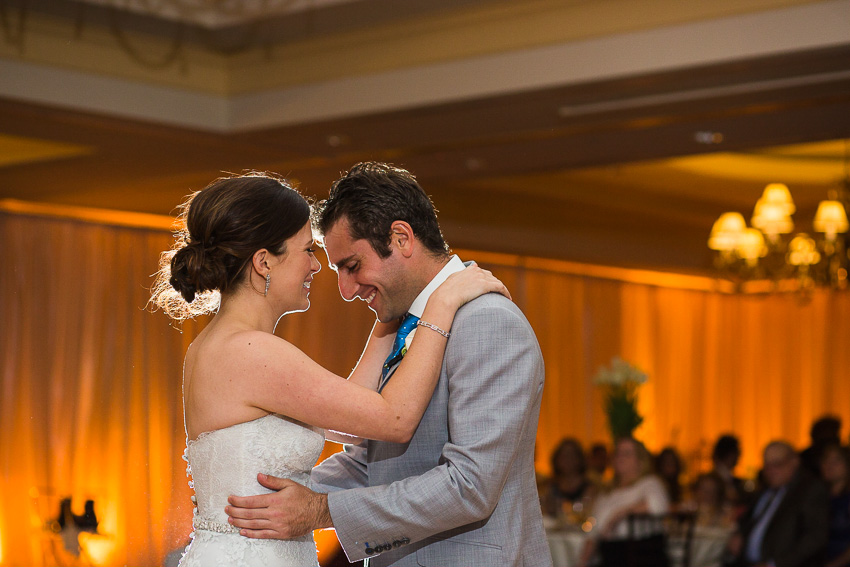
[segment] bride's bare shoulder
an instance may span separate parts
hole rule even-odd
[[[263,345],[286,343],[286,341],[269,332],[253,329],[241,327],[224,327],[217,329],[205,337],[199,334],[198,339],[203,339],[206,348],[219,349],[240,349],[248,346]]]
[[[196,360],[204,362],[204,366],[210,366],[222,368],[241,364],[246,358],[256,361],[258,357],[273,356],[285,356],[287,352],[294,348],[290,343],[271,333],[250,329],[238,329],[228,330],[222,329],[205,336],[201,335],[194,341],[187,352],[186,363],[190,364]]]
[[[294,348],[289,342],[271,333],[255,330],[240,330],[234,332],[223,338],[221,348],[231,352],[249,353],[251,357],[260,354],[269,354],[280,355],[282,351],[287,351]]]

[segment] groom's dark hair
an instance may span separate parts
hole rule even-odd
[[[447,256],[450,250],[442,235],[437,219],[436,210],[430,199],[409,171],[384,163],[374,162],[363,162],[354,166],[331,186],[329,198],[317,204],[314,213],[314,226],[319,233],[324,234],[343,218],[348,220],[352,239],[366,239],[378,255],[384,259],[390,255],[391,224],[398,220],[407,222],[413,230],[415,236],[433,256]]]

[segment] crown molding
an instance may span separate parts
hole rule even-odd
[[[385,71],[378,73],[330,79],[236,95],[206,92],[171,85],[155,84],[7,58],[0,59],[0,96],[43,104],[216,132],[236,132],[449,103],[699,66],[846,45],[849,41],[846,22],[850,21],[850,1],[832,0],[821,2],[564,43]]]

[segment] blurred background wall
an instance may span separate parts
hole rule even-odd
[[[155,565],[188,538],[191,509],[184,461],[180,377],[183,353],[205,320],[175,328],[145,307],[159,252],[169,247],[175,206],[223,172],[269,169],[294,179],[306,195],[322,198],[338,174],[362,159],[390,161],[413,171],[437,205],[446,238],[465,259],[475,259],[504,279],[531,322],[543,347],[548,373],[537,443],[537,468],[547,474],[549,453],[563,435],[591,442],[609,440],[600,394],[591,377],[617,354],[649,374],[638,401],[645,421],[637,433],[653,451],[672,443],[684,454],[691,474],[706,467],[710,444],[723,432],[739,434],[744,450],[739,475],[754,476],[764,443],[779,437],[803,447],[811,421],[829,412],[850,423],[846,254],[843,279],[798,293],[796,277],[768,278],[767,258],[787,260],[776,250],[751,270],[741,261],[721,272],[707,242],[718,214],[736,210],[748,218],[767,183],[787,183],[796,205],[792,232],[777,238],[782,247],[799,231],[824,239],[812,224],[821,200],[847,201],[850,178],[850,4],[845,0],[593,0],[280,0],[233,2],[69,0],[0,1],[0,414],[0,565]],[[364,305],[342,302],[327,267],[313,286],[311,311],[285,317],[277,332],[337,373],[346,374],[356,360],[373,318]],[[76,515],[91,498],[101,521],[98,535],[83,534],[82,558],[64,549],[77,535],[47,531],[67,496]],[[336,551],[332,533],[319,536],[324,562]]]
[[[191,524],[190,494],[185,473],[180,374],[183,352],[205,321],[189,322],[176,329],[163,314],[144,309],[159,253],[171,245],[170,218],[102,212],[98,220],[42,208],[0,212],[0,229],[8,268],[0,275],[0,319],[4,327],[0,437],[2,465],[0,532],[3,565],[42,565],[63,557],[62,538],[45,530],[44,521],[58,518],[58,497],[72,496],[77,515],[86,499],[95,500],[101,535],[81,539],[92,564],[158,565],[167,552],[186,542]],[[692,471],[709,468],[710,446],[718,435],[732,431],[740,436],[744,450],[742,472],[753,477],[760,463],[760,448],[775,437],[805,445],[810,423],[825,412],[850,420],[849,350],[827,346],[850,342],[850,297],[821,289],[804,305],[794,296],[749,297],[713,291],[710,279],[625,270],[601,270],[554,260],[460,250],[463,258],[474,258],[504,280],[531,322],[543,348],[547,374],[537,442],[537,467],[548,473],[548,455],[563,435],[575,436],[585,442],[609,441],[601,400],[590,377],[616,354],[640,366],[651,377],[640,393],[640,410],[647,420],[636,433],[653,451],[670,444],[680,447]],[[341,300],[333,272],[326,269],[314,281],[309,312],[284,316],[276,332],[337,373],[345,375],[356,361],[373,320],[366,306]],[[330,532],[318,540],[327,558],[336,550]],[[325,454],[340,448],[330,444]]]

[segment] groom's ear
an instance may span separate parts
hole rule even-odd
[[[406,221],[394,221],[391,226],[390,245],[390,249],[398,249],[403,256],[409,258],[412,254],[415,247],[415,236],[412,228]]]

